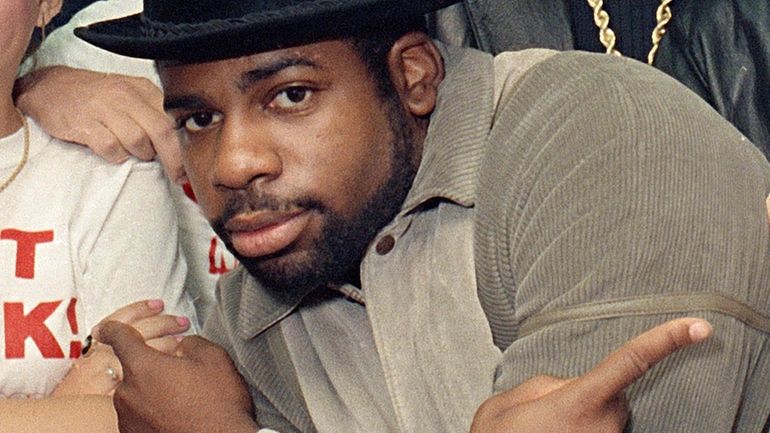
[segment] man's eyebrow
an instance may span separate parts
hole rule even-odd
[[[176,109],[199,110],[208,108],[208,105],[203,98],[196,96],[188,95],[178,96],[178,97],[166,95],[163,105],[164,111],[168,111]]]
[[[244,92],[258,81],[266,79],[276,74],[285,69],[296,66],[305,66],[313,68],[321,68],[318,64],[307,58],[295,57],[283,58],[266,65],[257,67],[242,74],[240,81],[237,83],[237,87]]]

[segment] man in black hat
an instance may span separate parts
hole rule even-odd
[[[184,339],[175,358],[152,351],[131,329],[112,322],[95,331],[95,337],[113,346],[124,365],[125,378],[114,397],[123,431],[254,431],[258,425],[285,432],[436,431],[621,431],[626,420],[620,407],[622,389],[669,352],[709,334],[703,321],[677,321],[631,344],[577,381],[524,380],[541,372],[564,377],[585,373],[622,342],[662,321],[697,312],[719,330],[711,341],[669,357],[630,389],[631,431],[762,431],[770,411],[765,389],[770,370],[766,349],[770,330],[770,241],[763,203],[770,187],[770,171],[763,157],[714,112],[672,80],[634,61],[590,54],[529,51],[497,55],[438,45],[423,33],[421,15],[449,3],[411,0],[224,1],[145,0],[144,13],[79,30],[80,37],[119,54],[155,59],[164,85],[166,109],[182,133],[182,158],[204,213],[243,265],[220,281],[217,308],[206,324],[206,337],[225,348],[248,387],[248,396],[223,353],[199,338]]]

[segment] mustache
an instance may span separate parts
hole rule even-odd
[[[263,211],[288,212],[300,209],[307,210],[314,210],[324,214],[328,209],[320,200],[309,195],[304,195],[291,198],[284,198],[258,190],[249,189],[249,190],[231,194],[227,199],[222,214],[211,222],[214,229],[222,238],[225,234],[224,225],[231,219],[240,214],[252,212]]]

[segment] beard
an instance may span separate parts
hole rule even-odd
[[[314,288],[347,282],[351,274],[358,276],[358,268],[367,248],[380,230],[393,220],[399,211],[413,182],[417,169],[414,134],[407,121],[407,114],[397,100],[385,101],[386,114],[393,138],[389,144],[391,168],[387,178],[366,201],[360,212],[352,217],[345,217],[335,212],[313,197],[303,197],[290,200],[285,200],[259,192],[233,197],[227,202],[222,216],[211,223],[215,231],[248,272],[256,279],[262,282],[270,289],[285,291],[306,291]],[[224,225],[232,217],[244,211],[266,209],[278,211],[298,208],[315,211],[324,216],[324,222],[319,236],[313,240],[311,248],[304,251],[294,251],[291,246],[271,255],[255,258],[241,256],[233,247]]]

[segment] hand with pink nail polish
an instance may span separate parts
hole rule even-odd
[[[99,328],[108,321],[117,321],[133,327],[148,346],[165,353],[173,353],[179,341],[179,336],[190,328],[190,320],[186,317],[163,314],[164,304],[162,300],[155,299],[135,302],[119,309],[103,319],[91,332],[92,340],[82,356],[76,360],[68,373],[53,392],[51,396],[80,395],[111,395],[122,380],[123,372],[121,363],[109,345],[101,343],[98,336]]]

